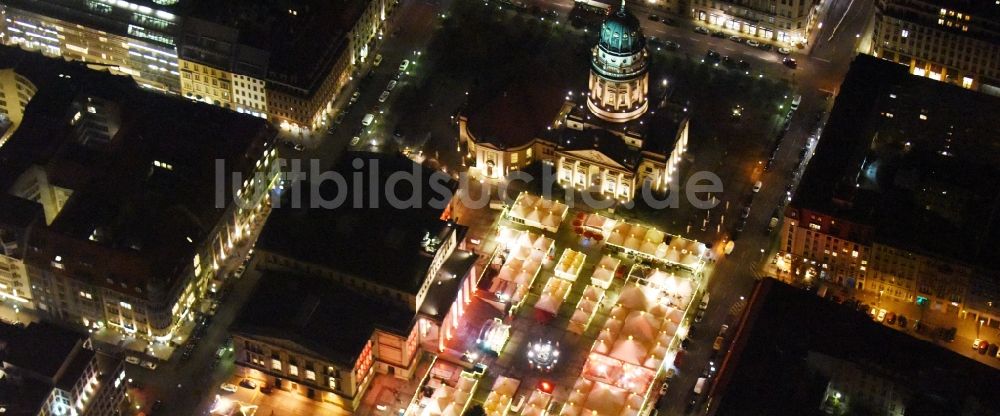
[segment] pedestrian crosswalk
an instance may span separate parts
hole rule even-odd
[[[729,314],[732,316],[740,317],[747,303],[746,299],[741,299],[736,302],[730,307]]]
[[[760,267],[753,263],[749,263],[747,266],[748,273],[753,276],[755,280],[759,281],[771,276]]]

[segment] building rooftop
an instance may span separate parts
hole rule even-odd
[[[473,97],[470,101],[469,110],[465,112],[468,117],[468,130],[478,143],[490,143],[500,149],[517,148],[528,144],[545,132],[547,127],[551,126],[557,117],[566,97],[566,92],[555,87],[551,82],[535,79],[515,81],[491,98],[484,100],[479,97]]]
[[[831,379],[830,372],[815,364],[817,357],[827,357],[850,364],[861,373],[866,381],[876,377],[899,387],[893,390],[901,393],[906,415],[929,415],[960,414],[997,415],[994,386],[1000,384],[1000,372],[956,353],[875,322],[865,314],[772,279],[766,279],[758,284],[751,296],[728,353],[710,390],[717,415],[820,415],[824,394]],[[873,387],[865,385],[862,391],[872,391]]]
[[[450,257],[446,260],[428,291],[419,311],[422,314],[435,319],[439,322],[444,319],[456,299],[461,288],[462,279],[472,268],[479,257],[471,251],[455,250]]]
[[[234,322],[232,331],[251,336],[261,336],[291,341],[303,352],[319,356],[352,367],[376,328],[406,336],[414,321],[414,314],[402,306],[387,302],[350,289],[325,278],[266,272],[260,279],[255,290]]]
[[[197,248],[206,240],[232,199],[231,189],[217,190],[216,186],[217,162],[225,162],[223,176],[229,179],[234,172],[249,177],[276,132],[262,119],[199,103],[142,90],[131,79],[88,70],[79,65],[43,57],[34,64],[57,66],[59,76],[44,77],[35,84],[40,88],[28,104],[22,124],[0,151],[0,189],[8,189],[30,169],[41,168],[50,184],[73,191],[51,224],[33,233],[27,260],[47,268],[55,256],[63,258],[60,272],[91,280],[96,284],[129,287],[138,295],[155,281],[168,287],[191,262]],[[28,53],[16,49],[1,48],[0,55]]]
[[[147,42],[165,45],[162,38],[155,36],[134,36],[135,30],[130,31],[130,26],[140,26],[144,29],[141,33],[153,31],[163,35],[173,43],[174,36],[178,35],[180,17],[176,6],[159,4],[151,0],[129,0],[125,1],[109,0],[97,0],[90,2],[70,0],[5,0],[4,5],[64,21],[127,37],[140,37]]]
[[[1000,215],[994,208],[1000,201],[1000,184],[982,179],[998,177],[1000,132],[995,125],[995,116],[1000,113],[1000,99],[929,79],[908,74],[906,67],[866,55],[859,55],[854,61],[837,98],[816,150],[804,174],[787,215],[797,216],[799,208],[873,227],[874,240],[910,250],[947,256],[975,264],[995,266],[1000,257],[994,243],[1000,235],[1000,222],[994,220]]]
[[[3,408],[6,415],[26,416],[39,414],[44,404],[51,392],[52,388],[45,383],[34,379],[27,379],[15,380],[9,377],[0,378],[0,408]]]
[[[328,208],[321,207],[313,198],[311,190],[312,182],[299,182],[283,193],[281,201],[272,211],[257,243],[258,248],[308,263],[320,265],[408,293],[416,294],[425,278],[433,257],[423,246],[424,237],[442,236],[457,226],[444,220],[451,197],[456,185],[450,176],[417,164],[400,154],[349,153],[331,169],[346,179],[345,188],[341,190],[335,181],[329,180],[318,184],[319,195],[326,201],[333,201],[339,195],[345,199],[342,204]],[[395,181],[393,194],[412,208],[396,208],[390,202],[386,187],[389,176],[417,172],[413,180]],[[300,195],[302,204],[293,206],[292,199]],[[372,195],[372,189],[378,190],[378,195]],[[364,185],[358,190],[355,183]]]
[[[50,380],[59,387],[68,389],[78,379],[86,365],[94,356],[94,352],[82,347],[88,337],[82,334],[59,327],[49,323],[39,322],[22,327],[0,322],[0,358],[7,367],[15,367],[20,371],[29,373],[35,376]],[[69,386],[63,386],[64,383],[69,383]]]
[[[562,128],[562,135],[559,139],[558,149],[562,151],[584,151],[588,150],[597,151],[610,158],[615,162],[621,165],[627,170],[634,170],[641,158],[640,149],[628,146],[622,138],[615,134],[604,129],[586,128],[582,131],[569,128]]]
[[[298,92],[315,92],[331,69],[339,53],[349,45],[349,33],[368,5],[367,0],[291,0],[279,2],[264,0],[232,0],[202,1],[188,0],[181,6],[186,15],[238,29],[240,42],[269,52],[268,77],[269,87],[285,87]]]

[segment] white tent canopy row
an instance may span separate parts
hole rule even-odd
[[[508,215],[513,221],[522,223],[529,226],[539,228],[553,232],[557,231],[563,220],[569,208],[565,204],[532,195],[526,192],[522,192],[515,201],[508,212]]]
[[[643,397],[625,389],[619,388],[600,382],[593,381],[580,376],[573,386],[573,390],[560,412],[559,416],[636,416],[642,407]]]
[[[529,416],[540,416],[545,415],[545,412],[552,398],[551,394],[546,393],[539,389],[535,389],[532,393],[528,400],[526,405],[522,411],[522,415]]]
[[[541,310],[548,312],[554,315],[558,313],[559,308],[562,304],[567,296],[572,286],[572,282],[557,278],[550,278],[544,287],[538,302],[535,304],[535,308]]]
[[[609,255],[604,255],[600,260],[592,275],[592,284],[596,285],[604,289],[608,289],[612,283],[616,272],[621,262],[619,259]]]
[[[686,272],[669,272],[654,268],[647,271],[642,279],[645,287],[650,290],[659,291],[659,296],[663,302],[667,305],[680,310],[686,310],[691,301],[693,295],[695,291],[695,281],[691,275]]]
[[[667,234],[654,228],[649,228],[641,225],[621,222],[615,225],[607,239],[608,245],[620,248],[627,252],[641,255],[656,260],[680,266],[693,271],[700,270],[704,262],[704,255],[708,252],[706,244],[679,236]]]
[[[582,334],[593,320],[599,310],[605,295],[605,290],[600,287],[592,285],[588,285],[584,290],[583,294],[575,310],[568,323],[567,330],[577,334]]]
[[[483,404],[483,408],[488,416],[503,416],[507,414],[514,395],[520,384],[520,380],[507,377],[501,376],[495,382],[491,391]]]
[[[579,274],[586,260],[586,255],[580,252],[570,249],[566,249],[555,266],[555,273],[557,277],[571,281],[575,281]]]
[[[553,239],[534,233],[503,227],[499,231],[498,240],[508,250],[507,257],[498,274],[491,284],[490,291],[503,301],[508,301],[518,305],[525,297],[533,283],[554,243]]]
[[[407,416],[461,416],[464,412],[470,401],[473,393],[478,382],[478,379],[471,375],[463,372],[455,386],[442,385],[435,390],[431,397],[427,398],[422,398],[416,409],[412,412],[407,412]]]
[[[589,214],[583,224],[584,228],[588,230],[600,233],[606,238],[611,232],[617,224],[617,221],[598,214]]]

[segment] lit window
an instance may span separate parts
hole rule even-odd
[[[920,120],[927,120],[927,116],[923,114],[920,114],[919,116]]]
[[[290,365],[289,368],[289,374],[296,376],[298,375],[298,369],[296,365]]]
[[[277,370],[281,370],[282,368],[282,364],[280,360],[276,359],[272,359],[271,361],[271,365],[272,369]]]
[[[315,380],[315,372],[311,370],[307,370],[306,369],[305,374],[306,379],[311,380]]]
[[[907,38],[909,33],[908,30],[904,29],[901,32],[901,37],[903,38]]]
[[[96,108],[93,106],[88,105],[87,108],[88,113],[95,114],[96,114]]]
[[[858,258],[859,252],[855,250],[851,252],[852,256],[852,257],[856,258],[857,256]]]
[[[329,387],[332,389],[336,389],[337,387],[337,383],[335,378],[333,377],[329,377],[328,380]]]
[[[938,23],[939,25],[943,25],[944,23],[944,19],[938,19]]]
[[[131,310],[132,309],[132,305],[126,302],[119,302],[120,306],[125,309]]]

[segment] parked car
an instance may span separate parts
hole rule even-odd
[[[756,181],[753,186],[753,191],[754,193],[758,193],[761,190],[762,186],[762,181]]]
[[[397,81],[395,80],[390,80],[387,85],[386,90],[386,91],[390,91],[397,85]]]
[[[648,16],[649,20],[654,21],[659,21],[660,19],[660,17],[654,14],[651,14]]]
[[[782,62],[785,66],[793,69],[797,68],[797,61],[793,58],[785,57]]]
[[[724,324],[723,324],[720,329],[719,335],[720,337],[725,336],[728,330],[729,326],[730,325]]]
[[[702,310],[708,309],[707,308],[710,301],[710,294],[706,292],[702,297],[700,302],[699,305],[699,309]]]
[[[726,36],[725,32],[721,31],[716,31],[712,33],[712,37],[725,38]]]
[[[264,394],[269,394],[272,392],[272,388],[269,386],[263,385],[258,389]]]
[[[713,349],[714,351],[718,351],[722,349],[722,347],[725,338],[722,336],[717,336],[713,343]]]
[[[675,357],[674,362],[674,367],[680,368],[684,361],[685,361],[684,356],[685,358],[686,352],[682,350],[678,351]]]
[[[661,384],[659,391],[659,394],[661,397],[666,395],[667,392],[669,387],[669,383],[665,381]]]
[[[749,46],[755,47],[759,47],[760,45],[761,44],[757,41],[752,39],[748,39],[745,43]]]
[[[708,35],[712,33],[707,29],[703,27],[699,26],[697,26],[694,28],[694,32],[701,34]]]
[[[745,219],[749,217],[751,210],[750,206],[744,206],[741,211],[741,218]]]
[[[238,391],[238,390],[237,386],[230,383],[224,383],[220,385],[220,390],[221,390],[228,393],[234,393]]]
[[[405,72],[408,68],[410,64],[410,61],[405,59],[404,59],[398,68],[400,72]]]
[[[379,55],[375,55],[375,59],[376,60],[372,61],[372,65],[379,66],[382,62],[382,54],[377,54]]]
[[[150,370],[154,370],[157,368],[157,364],[151,361],[144,361],[139,365],[142,367]]]
[[[126,356],[124,360],[129,364],[138,365],[140,364],[140,359],[134,356]]]
[[[702,377],[697,379],[693,392],[697,395],[699,395],[703,392],[707,379],[704,377]]]
[[[705,312],[705,310],[699,310],[696,314],[694,319],[696,323],[700,323],[704,318]]]
[[[890,312],[886,317],[885,321],[888,325],[892,325],[896,323],[897,316],[894,312]]]
[[[782,55],[789,55],[791,51],[787,48],[783,47],[779,47],[776,52]]]
[[[984,340],[980,343],[978,350],[979,354],[985,354],[985,353],[988,349],[990,345],[990,343]]]
[[[378,102],[383,103],[386,101],[390,94],[389,91],[383,91],[379,97],[378,100]]]
[[[1000,345],[999,345],[995,343],[990,345],[987,354],[995,357],[1000,349]]]
[[[240,386],[246,388],[251,389],[255,389],[258,385],[252,380],[244,378],[239,383]]]
[[[877,311],[876,320],[879,322],[883,322],[888,312],[886,309],[880,309]]]
[[[663,43],[665,48],[672,50],[679,50],[681,45],[673,41],[667,40],[666,39]]]
[[[741,43],[745,40],[739,36],[733,35],[729,37],[729,41],[730,40],[737,43]]]
[[[903,315],[899,315],[897,319],[897,325],[903,328],[906,328],[908,323],[907,318]]]

